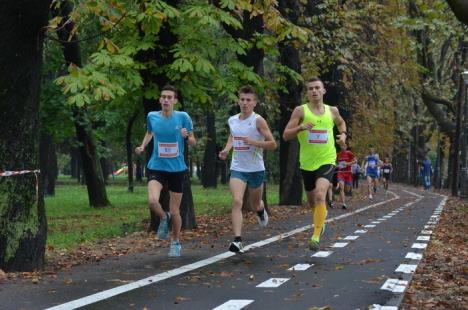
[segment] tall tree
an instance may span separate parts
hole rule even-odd
[[[0,38],[7,48],[2,49],[0,60],[0,120],[2,127],[0,134],[0,170],[35,170],[38,166],[37,148],[39,127],[38,116],[40,77],[42,61],[42,50],[44,35],[44,30],[47,23],[50,1],[46,0],[31,1],[17,0],[7,0],[0,3]],[[29,271],[42,268],[44,261],[45,245],[47,233],[47,227],[42,190],[42,184],[39,184],[39,192],[36,188],[37,177],[32,173],[7,177],[0,177],[0,268],[9,271]]]
[[[105,207],[110,205],[107,195],[103,173],[97,151],[96,142],[93,136],[91,124],[87,112],[86,106],[81,107],[73,106],[74,123],[81,156],[81,161],[88,193],[89,204],[93,207]],[[64,49],[64,59],[68,66],[73,70],[82,67],[81,53],[77,35],[75,33],[75,22],[71,19],[72,5],[69,1],[57,1],[53,12],[53,16],[61,18],[58,29],[57,34]]]

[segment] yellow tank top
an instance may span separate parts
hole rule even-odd
[[[309,108],[307,104],[303,104],[304,116],[302,124],[307,123],[312,123],[314,126],[311,131],[304,130],[298,133],[298,139],[300,146],[300,168],[303,170],[314,171],[324,165],[331,164],[335,165],[336,161],[336,151],[333,131],[334,123],[331,111],[330,106],[324,104],[325,112],[321,115],[315,115]]]

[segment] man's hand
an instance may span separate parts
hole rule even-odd
[[[144,147],[140,146],[139,146],[135,148],[135,152],[137,155],[141,155],[144,151]]]
[[[305,123],[301,125],[300,126],[301,131],[305,130],[310,131],[314,126],[313,124],[309,122],[310,123]]]
[[[180,131],[181,134],[184,139],[186,139],[189,135],[189,133],[186,128],[181,128]]]
[[[345,147],[346,145],[346,133],[342,133],[336,136],[338,145],[342,146],[340,147]]]
[[[224,149],[219,153],[219,158],[222,160],[226,160],[229,153],[230,152]]]

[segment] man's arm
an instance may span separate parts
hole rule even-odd
[[[224,148],[219,154],[219,158],[223,160],[227,160],[226,159],[229,153],[232,148],[232,143],[233,139],[232,135],[229,135],[228,139]]]
[[[136,154],[140,155],[141,154],[145,151],[144,150],[149,142],[150,142],[153,137],[153,133],[149,131],[147,131],[140,146],[136,147],[135,150]]]
[[[262,148],[266,150],[272,150],[276,149],[277,145],[275,140],[274,139],[270,129],[266,121],[262,116],[256,118],[256,125],[259,132],[264,136],[265,140],[263,141],[259,140],[255,140],[248,138],[249,137],[244,138],[244,142],[248,144],[256,146]]]
[[[291,140],[296,137],[298,133],[302,131],[307,129],[310,130],[313,126],[314,125],[310,123],[304,124],[299,125],[302,121],[304,116],[304,111],[302,106],[297,106],[294,110],[288,123],[284,131],[282,136],[285,141],[287,141]]]
[[[344,120],[341,116],[337,107],[331,107],[331,109],[333,120],[340,134],[336,136],[338,139],[337,143],[341,145],[345,145],[347,136],[347,129],[346,124]]]

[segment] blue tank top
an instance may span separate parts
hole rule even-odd
[[[378,162],[378,158],[377,156],[372,154],[373,155],[368,155],[366,161],[367,159],[367,171],[369,174],[369,172],[373,173],[377,173]]]

